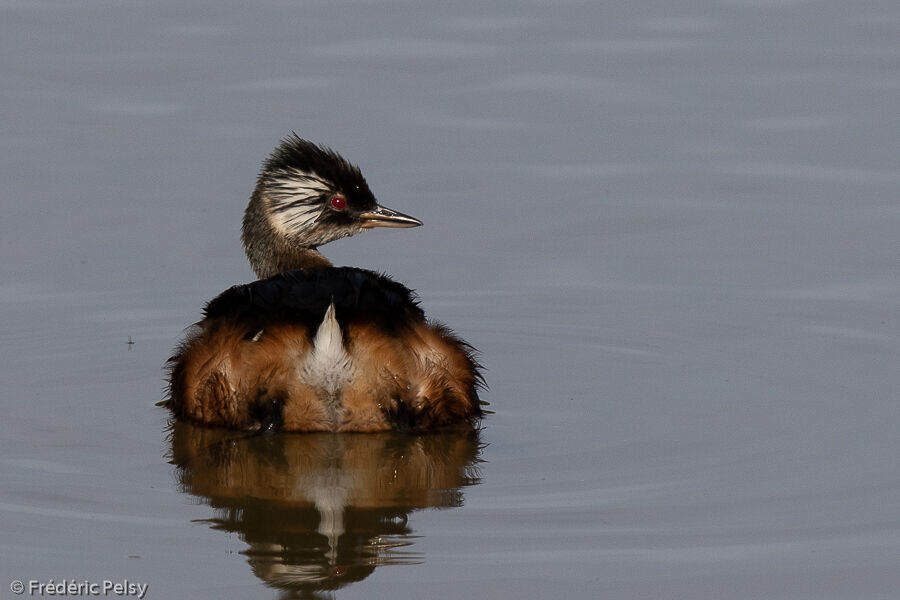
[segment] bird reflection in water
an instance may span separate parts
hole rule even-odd
[[[416,509],[457,507],[463,504],[462,488],[479,483],[480,432],[469,429],[418,434],[396,433],[332,433],[248,435],[176,422],[171,433],[171,456],[181,490],[196,496],[215,509],[215,516],[206,521],[214,528],[237,533],[250,547],[244,552],[254,573],[269,586],[280,589],[282,598],[317,597],[363,579],[381,565],[418,564],[425,557],[410,549],[414,539],[407,517]]]

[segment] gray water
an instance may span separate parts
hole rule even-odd
[[[897,598],[900,554],[900,320],[900,3],[839,1],[599,2],[144,2],[11,0],[0,3],[0,324],[0,532],[0,599],[12,581],[126,581],[149,584],[148,598],[271,598],[333,593],[337,598]],[[228,286],[253,279],[239,244],[239,221],[262,159],[290,130],[333,147],[360,165],[380,202],[424,220],[426,227],[404,231],[378,230],[324,247],[333,262],[386,271],[418,291],[429,315],[447,323],[482,352],[492,411],[478,436],[282,437],[260,442],[172,424],[163,408],[163,363],[204,302]]]

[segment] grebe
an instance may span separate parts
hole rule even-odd
[[[260,280],[228,289],[205,306],[204,319],[194,325],[168,364],[170,378],[167,405],[177,418],[213,426],[242,429],[298,431],[373,431],[425,429],[454,424],[474,424],[483,414],[476,390],[484,383],[472,348],[443,325],[427,321],[412,291],[385,276],[360,268],[334,267],[317,249],[319,245],[375,227],[416,227],[421,221],[378,204],[358,168],[331,150],[292,135],[284,139],[265,162],[243,219],[242,242],[251,265]]]

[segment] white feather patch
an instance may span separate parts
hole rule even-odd
[[[299,207],[293,207],[289,210],[278,212],[270,212],[270,218],[273,228],[282,235],[296,234],[312,226],[322,213],[322,208],[317,206],[301,206]]]
[[[304,378],[308,384],[321,390],[331,397],[335,397],[340,389],[349,382],[353,374],[353,365],[344,347],[341,330],[335,316],[335,309],[332,303],[327,310],[313,341],[313,347],[306,359],[303,369]]]
[[[300,232],[309,227],[321,216],[325,206],[320,200],[323,196],[333,192],[327,181],[314,174],[296,169],[290,169],[271,179],[267,185],[267,196],[269,200],[269,217],[274,228],[283,235]]]

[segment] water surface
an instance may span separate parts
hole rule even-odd
[[[893,2],[549,2],[454,3],[282,2],[89,2],[2,2],[0,248],[0,368],[4,416],[0,423],[0,573],[5,580],[121,579],[150,584],[148,598],[267,598],[319,592],[337,597],[894,598],[900,554],[900,403],[900,258],[900,125],[900,6]],[[324,247],[333,262],[383,270],[419,291],[426,310],[482,350],[493,411],[478,437],[279,438],[270,445],[171,425],[162,408],[163,363],[204,302],[225,288],[252,278],[238,240],[240,218],[262,159],[290,130],[333,147],[360,165],[379,201],[423,220],[427,226],[408,231],[376,231]],[[386,468],[405,484],[392,496]]]

